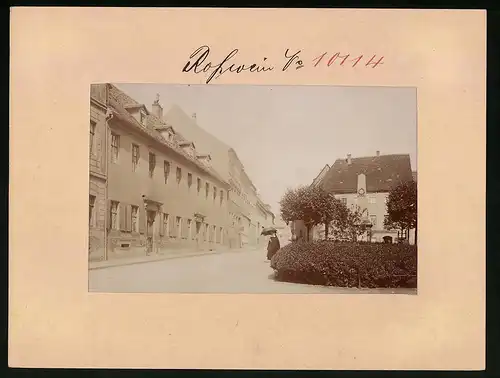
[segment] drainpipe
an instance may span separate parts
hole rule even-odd
[[[105,163],[106,174],[105,195],[105,210],[106,208],[104,226],[105,224],[105,241],[104,256],[104,260],[107,261],[108,259],[108,247],[109,243],[108,236],[109,211],[108,206],[109,201],[108,200],[108,185],[109,169],[108,171],[109,165],[109,150],[108,146],[109,134],[109,121],[113,119],[114,115],[112,110],[108,108],[106,113],[105,134],[105,154],[104,154],[106,158]]]

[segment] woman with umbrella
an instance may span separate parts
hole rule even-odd
[[[277,231],[274,227],[264,228],[261,234],[264,235],[271,235],[271,236],[268,243],[267,250],[267,258],[269,261],[280,248],[280,244],[279,240],[277,236]]]

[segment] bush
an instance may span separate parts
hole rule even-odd
[[[388,287],[392,288],[403,287],[414,288],[418,285],[416,280],[417,270],[417,246],[407,244],[363,243],[352,243],[328,241],[315,241],[311,242],[301,242],[288,244],[277,252],[271,260],[271,267],[275,270],[277,279],[283,281],[342,287],[356,287],[377,288]]]

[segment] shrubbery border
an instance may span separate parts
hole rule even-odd
[[[417,264],[417,247],[406,244],[360,243],[351,243],[327,241],[292,243],[279,250],[271,260],[271,266],[275,271],[275,279],[281,281],[317,285],[344,287],[373,288],[416,288],[418,279]]]

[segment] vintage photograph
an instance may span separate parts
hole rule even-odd
[[[417,294],[417,88],[398,87],[122,84],[90,84],[89,201],[88,279],[90,292],[123,293],[210,293],[341,294]]]

